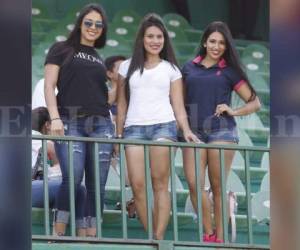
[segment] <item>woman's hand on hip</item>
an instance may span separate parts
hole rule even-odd
[[[228,115],[233,116],[235,115],[235,111],[230,107],[226,104],[220,104],[218,105],[217,106],[215,112],[215,114],[214,115],[218,117],[224,113],[225,111]]]

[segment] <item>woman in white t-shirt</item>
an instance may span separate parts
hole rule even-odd
[[[117,106],[117,134],[118,138],[162,141],[177,141],[177,129],[176,122],[183,132],[185,140],[191,142],[198,142],[198,138],[192,133],[189,127],[183,101],[182,80],[182,76],[177,66],[177,64],[167,31],[160,17],[155,14],[148,14],[143,19],[138,30],[133,53],[132,58],[121,63],[119,70],[118,95]],[[151,174],[154,198],[153,213],[153,229],[155,239],[163,239],[166,228],[169,220],[170,210],[170,198],[168,190],[168,184],[170,168],[169,159],[169,147],[158,147],[150,146],[150,156]],[[137,213],[146,231],[147,229],[147,214],[145,184],[144,149],[142,146],[132,145],[126,146],[126,156],[129,178],[133,191]]]

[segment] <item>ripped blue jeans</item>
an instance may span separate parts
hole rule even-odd
[[[96,216],[95,201],[95,186],[94,182],[95,178],[94,165],[94,148],[93,143],[81,142],[73,142],[73,161],[74,173],[75,197],[85,174],[85,183],[87,191],[87,195],[85,207],[85,214],[90,220],[89,224],[86,224],[87,227],[95,227]],[[110,117],[96,116],[83,116],[70,119],[66,119],[66,117],[61,117],[64,125],[65,135],[69,136],[101,138],[113,138],[114,134],[114,127],[111,121]],[[57,208],[58,210],[56,223],[57,222],[68,224],[69,216],[69,189],[68,166],[68,142],[56,141],[55,146],[56,153],[59,160],[62,173],[62,182],[58,191],[56,199]],[[113,144],[99,144],[98,145],[100,176],[101,211],[103,211],[104,204],[105,186],[107,179],[110,163],[113,148]],[[85,217],[81,219],[85,221]],[[80,223],[82,221],[78,218]]]

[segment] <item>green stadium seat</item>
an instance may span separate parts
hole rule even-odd
[[[245,165],[244,157],[242,155],[239,151],[236,151],[232,162],[232,167],[233,169],[236,168],[244,167]]]
[[[182,167],[183,165],[182,150],[181,148],[177,148],[175,155],[175,167]]]
[[[267,109],[266,107],[262,107],[257,113],[261,120],[264,125],[264,126],[269,127],[270,127],[270,113],[269,106]]]
[[[109,170],[106,184],[106,188],[116,187],[120,187],[120,178],[119,167],[115,168],[111,166],[110,166]]]
[[[195,43],[185,42],[176,42],[174,39],[173,41],[175,52],[176,52],[178,56],[187,57],[189,57],[190,60],[194,58],[196,54],[198,47],[199,46]]]
[[[167,26],[167,31],[168,29],[169,36],[174,45],[177,46],[173,43],[187,43],[188,41],[187,37],[186,36],[186,35],[182,29],[175,28],[171,26]]]
[[[133,27],[137,28],[141,20],[141,16],[136,13],[135,11],[131,10],[120,10],[122,11],[118,11],[114,16],[112,23],[114,25],[119,25],[122,27]]]
[[[260,44],[250,44],[244,49],[243,53],[243,57],[250,57],[254,59],[256,61],[260,61],[265,62],[263,61],[268,61],[270,60],[269,49],[268,49],[264,46]]]
[[[239,145],[246,146],[253,146],[253,144],[249,136],[244,130],[245,129],[239,128],[238,129],[239,141]]]
[[[261,168],[265,169],[269,171],[270,165],[269,153],[267,152],[266,151],[263,155],[261,163]]]
[[[266,82],[265,78],[258,74],[252,73],[254,74],[249,74],[248,77],[250,82],[253,86],[257,92],[267,92],[269,95],[270,90],[269,85],[270,84]]]
[[[189,61],[195,57],[195,55],[187,55],[183,56],[178,54],[180,53],[176,52],[176,56],[179,66],[182,67],[185,63]]]
[[[110,33],[109,33],[107,38],[106,45],[103,49],[101,49],[98,51],[103,58],[114,55],[123,55],[127,57],[131,57],[132,53],[132,49],[133,45],[131,41],[126,40],[121,36],[116,34]]]
[[[235,118],[237,125],[238,126],[244,129],[254,129],[265,130],[269,131],[269,129],[264,126],[259,117],[256,113],[253,113],[253,114],[245,116],[239,116],[235,117]]]
[[[260,191],[268,191],[269,193],[270,189],[270,174],[268,171],[264,176],[261,182]]]
[[[131,41],[131,42],[135,40],[137,30],[135,27],[129,26],[125,26],[121,23],[115,23],[110,25],[109,26],[108,33],[108,37],[113,37],[117,36],[124,40]]]
[[[170,14],[165,14],[163,17],[164,22],[165,22],[168,27],[174,27],[176,29],[190,29],[191,27],[191,26],[187,21],[185,18],[180,15],[173,13],[168,13]]]
[[[267,191],[262,191],[255,193],[255,195],[253,197],[251,202],[252,206],[252,212],[253,218],[254,218],[259,222],[261,222],[265,220],[268,221],[270,220],[270,193]]]
[[[253,142],[257,142],[259,144],[266,144],[267,138],[269,134],[269,127],[264,126],[269,124],[269,118],[268,116],[269,112],[262,113],[262,111],[259,112],[261,113],[254,113],[250,115],[244,116],[239,116],[235,117],[238,127],[239,127],[245,131],[251,138]],[[244,105],[244,101],[239,97],[237,93],[234,92],[231,99],[232,107],[236,108],[240,107]],[[264,119],[263,123],[259,115],[263,115]]]
[[[269,66],[262,61],[256,60],[253,58],[249,56],[243,56],[241,59],[243,64],[245,65],[247,74],[259,73],[264,74],[269,74]]]
[[[33,0],[32,3],[32,10],[31,8],[32,19],[39,18],[51,18],[51,17],[48,6],[42,1],[35,1]]]
[[[196,43],[198,44],[198,48],[203,34],[203,31],[192,28],[187,28],[189,29],[184,29],[185,34],[189,42]]]

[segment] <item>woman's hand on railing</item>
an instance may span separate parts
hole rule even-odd
[[[183,130],[183,135],[185,140],[188,142],[192,142],[199,143],[201,142],[197,136],[190,130],[185,130],[184,132]]]
[[[64,136],[64,127],[63,123],[61,119],[56,119],[51,121],[51,135],[56,136]]]

